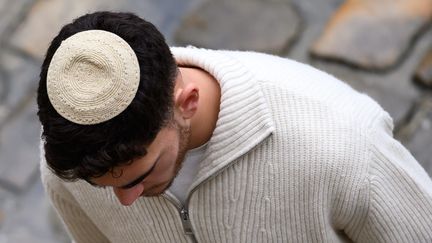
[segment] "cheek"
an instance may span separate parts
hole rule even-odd
[[[175,167],[177,160],[177,153],[174,153],[178,151],[171,151],[170,154],[167,154],[167,157],[165,161],[165,167],[166,165],[165,169],[171,171]]]
[[[177,159],[178,147],[176,147],[168,150],[164,155],[160,162],[161,162],[157,172],[159,172],[158,174],[165,176],[168,175],[170,177],[175,169],[175,167]]]

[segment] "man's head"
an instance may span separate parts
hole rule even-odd
[[[148,165],[154,166],[153,170],[166,171],[172,174],[179,170],[179,161],[184,153],[189,135],[188,126],[184,119],[193,115],[194,105],[190,106],[189,101],[196,105],[197,99],[195,97],[197,90],[192,87],[183,89],[174,95],[178,85],[182,83],[175,61],[161,33],[150,23],[132,14],[124,13],[99,12],[85,15],[64,26],[51,43],[42,66],[37,100],[39,108],[38,116],[43,126],[43,132],[42,136],[45,141],[45,156],[49,167],[58,176],[63,179],[72,181],[78,179],[83,179],[98,185],[108,185],[124,189],[131,187],[130,179],[137,175],[123,168],[131,166],[140,166],[141,172],[149,170]],[[115,34],[128,43],[135,53],[138,60],[140,75],[138,90],[130,105],[121,113],[108,121],[92,125],[80,125],[66,119],[55,110],[47,94],[47,76],[54,54],[63,41],[75,34],[87,30],[104,30]],[[158,178],[153,176],[154,183],[149,183],[150,187],[161,186],[148,191],[147,195],[156,195],[163,191],[173,179],[166,175]],[[175,110],[177,106],[183,106],[187,109],[179,117]],[[162,179],[166,179],[167,183],[160,186]],[[107,175],[114,179],[107,181]],[[193,113],[187,113],[190,107]],[[150,174],[148,179],[152,182]],[[125,182],[130,185],[123,186]]]

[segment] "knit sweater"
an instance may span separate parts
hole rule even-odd
[[[380,106],[366,95],[358,93],[342,82],[323,72],[288,59],[252,52],[218,51],[193,48],[171,48],[179,65],[200,67],[210,73],[220,83],[221,91],[220,110],[215,130],[209,142],[198,172],[190,188],[186,205],[181,205],[170,192],[158,197],[141,197],[131,206],[121,206],[111,188],[95,188],[82,181],[67,183],[60,180],[47,168],[42,156],[41,170],[43,183],[54,207],[64,222],[72,238],[78,243],[117,242],[121,243],[138,242],[352,242],[432,242],[432,181],[426,172],[405,148],[392,137],[392,120]],[[194,235],[186,235],[187,230]]]

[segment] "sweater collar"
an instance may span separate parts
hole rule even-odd
[[[256,79],[242,64],[232,57],[227,52],[204,49],[200,49],[192,47],[184,48],[174,47],[170,49],[179,65],[198,67],[206,71],[210,74],[219,82],[221,89],[221,99],[220,110],[215,129],[211,138],[208,142],[208,146],[196,177],[191,187],[192,189],[211,176],[229,165],[241,156],[248,152],[268,137],[275,130],[270,111],[266,104],[264,96]]]

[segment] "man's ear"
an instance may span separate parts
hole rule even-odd
[[[198,87],[194,84],[188,84],[183,87],[178,89],[177,89],[175,97],[175,107],[180,111],[181,115],[184,119],[189,119],[193,117],[193,116],[196,112],[198,108],[199,95],[199,91]]]

